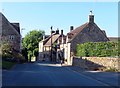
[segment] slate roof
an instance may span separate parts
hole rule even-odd
[[[60,36],[60,34],[55,34],[53,35],[52,36],[52,45]],[[47,40],[46,38],[46,42],[44,46],[51,46],[51,35]]]
[[[97,33],[96,35],[99,35],[100,34],[101,37],[102,35],[105,39],[106,37],[106,40],[110,41],[109,40],[104,32],[105,31],[100,30],[100,28],[94,23],[87,22],[82,25],[73,30],[66,34],[70,37],[69,38],[68,42],[70,42],[82,31],[87,28],[89,28],[91,30],[95,29],[94,28],[100,31],[102,33]],[[95,36],[91,36],[89,35],[90,31],[88,34],[86,33],[91,39]],[[93,40],[96,41],[98,40]]]
[[[9,35],[5,33],[7,32],[5,32],[4,33],[4,29],[7,29],[7,31],[9,34],[13,35],[11,34],[18,34],[19,36],[20,32],[20,29],[12,25],[11,24],[4,15],[0,12],[0,28],[2,28],[2,35]],[[14,32],[11,32],[11,30],[14,30]]]
[[[84,29],[88,24],[88,22],[78,27],[74,30],[73,30],[66,34],[69,36],[69,38],[68,42],[72,41],[76,36],[76,35]]]
[[[75,36],[76,35],[84,29],[86,25],[87,27],[88,23],[88,22],[78,27],[74,30],[71,31],[67,34],[73,34]]]
[[[10,23],[17,31],[20,35],[20,30],[19,23]]]

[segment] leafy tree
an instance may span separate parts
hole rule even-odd
[[[28,53],[28,58],[29,60],[32,56],[36,56],[37,58],[38,54],[38,45],[40,41],[41,41],[43,36],[45,33],[44,31],[40,30],[32,30],[34,31],[30,31],[24,38],[22,43],[23,49],[26,48]]]

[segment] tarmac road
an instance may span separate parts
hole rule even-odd
[[[2,86],[109,86],[103,82],[99,81],[87,76],[81,74],[68,69],[66,67],[62,67],[59,65],[48,63],[41,63],[35,62],[37,63],[32,63],[18,64],[12,69],[8,71],[3,71],[2,80]]]

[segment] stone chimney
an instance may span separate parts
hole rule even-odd
[[[91,10],[90,12],[89,19],[89,23],[94,23],[94,16]]]
[[[59,34],[59,29],[57,27],[56,34]]]
[[[74,30],[74,27],[72,26],[70,26],[70,31]]]
[[[61,35],[63,35],[63,30],[61,30]]]

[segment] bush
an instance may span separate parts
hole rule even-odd
[[[21,63],[25,62],[25,58],[24,55],[23,57],[21,53],[17,53],[15,56],[16,60],[20,63]]]
[[[6,41],[5,40],[2,44],[2,46],[0,48],[2,49],[2,53],[0,53],[1,57],[2,55],[2,60],[6,61],[17,62],[19,60],[20,61],[24,61],[25,59],[19,51],[16,51],[10,43]]]
[[[118,42],[97,42],[95,43],[91,42],[87,42],[89,43],[79,44],[77,46],[77,50],[76,48],[77,52],[76,54],[79,58],[79,56],[87,56],[85,57],[91,56],[106,57],[111,57],[109,56],[114,57],[119,55],[117,54],[120,53],[119,51],[118,53],[118,46]],[[120,44],[119,45],[120,47]]]

